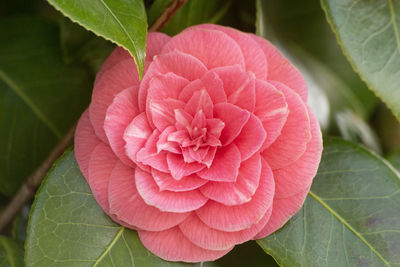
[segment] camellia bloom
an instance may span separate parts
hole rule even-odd
[[[160,33],[148,34],[146,65],[143,80],[139,80],[134,59],[124,50],[118,47],[106,61],[96,78],[90,106],[80,119],[75,136],[75,153],[79,166],[99,204],[112,219],[125,226],[137,230],[143,245],[156,255],[166,260],[193,262],[215,260],[228,252],[237,244],[264,237],[277,230],[300,209],[308,192],[320,161],[322,146],[320,127],[307,105],[307,87],[299,71],[267,41],[255,35],[216,25],[199,25],[189,28],[172,38]]]

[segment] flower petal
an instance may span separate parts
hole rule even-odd
[[[115,96],[125,89],[139,86],[139,79],[136,65],[133,59],[131,58],[116,64],[103,73],[100,77],[96,78],[96,80],[93,91],[91,103],[89,107],[89,112],[91,121],[97,136],[105,143],[109,143],[103,127],[107,109],[112,103]]]
[[[138,231],[139,237],[145,247],[154,254],[165,260],[170,261],[200,262],[209,261],[213,261],[228,253],[233,247],[225,250],[206,250],[195,245],[186,238],[178,227],[175,227],[167,230],[158,232],[142,231]]]
[[[289,114],[286,122],[278,138],[267,149],[262,152],[262,156],[270,165],[273,170],[287,166],[299,159],[306,149],[307,145],[311,138],[310,118],[309,117],[307,107],[301,99],[299,95],[283,84],[277,82],[273,82],[273,85],[284,93],[289,109]]]
[[[242,161],[249,159],[255,153],[259,151],[265,140],[267,136],[266,132],[262,124],[258,118],[254,114],[250,114],[250,118],[244,126],[239,134],[234,141],[234,143],[238,148],[241,154]]]
[[[230,103],[247,110],[250,112],[254,111],[256,99],[255,90],[255,80],[254,75],[250,75],[242,70],[237,64],[233,66],[229,66],[217,68],[213,70],[220,78],[223,82],[224,89],[226,93],[228,103]]]
[[[145,203],[137,191],[135,183],[135,169],[118,162],[112,172],[110,177],[108,194],[110,206],[110,212],[113,214],[119,219],[136,228],[151,231],[160,231],[168,229],[177,225],[187,218],[190,213],[177,213],[163,212],[156,208],[148,205]]]
[[[203,222],[210,227],[218,230],[230,232],[238,231],[249,228],[253,225],[260,221],[270,207],[271,207],[274,194],[274,181],[272,171],[266,162],[262,160],[262,170],[259,185],[251,201],[241,205],[233,206],[229,206],[210,200],[202,207],[195,212]]]
[[[168,169],[173,178],[177,180],[181,180],[183,178],[182,177],[190,175],[199,171],[205,168],[207,166],[195,162],[191,163],[186,163],[184,160],[182,155],[175,154],[171,153],[168,153],[167,156]]]
[[[194,117],[200,110],[204,113],[207,118],[212,118],[213,114],[213,103],[208,93],[205,89],[201,89],[201,90],[194,92],[192,96],[186,104],[185,107],[185,111],[187,112]]]
[[[136,186],[139,193],[145,202],[149,205],[156,207],[162,211],[182,213],[195,210],[203,206],[207,202],[207,198],[206,198],[196,189],[191,191],[181,192],[164,191],[160,191],[151,174],[138,168],[136,168],[135,176]]]
[[[214,106],[214,117],[219,119],[223,121],[225,125],[221,133],[220,138],[222,145],[227,145],[231,143],[240,133],[240,132],[250,117],[250,113],[238,107],[228,103],[219,103]]]
[[[152,61],[154,56],[158,55],[161,51],[163,47],[163,46],[172,38],[167,35],[163,33],[157,32],[150,32],[147,34],[146,45],[146,61]]]
[[[200,187],[207,183],[208,181],[201,178],[194,174],[184,177],[180,180],[179,181],[173,178],[170,174],[166,173],[160,172],[154,169],[152,169],[152,175],[156,183],[161,191],[162,191],[166,190],[175,192],[190,191]]]
[[[322,151],[322,139],[320,127],[316,118],[309,109],[309,114],[311,122],[311,127],[312,139],[307,145],[306,151],[304,153],[299,159],[290,165],[273,171],[276,187],[276,194],[279,198],[290,197],[302,191],[306,188],[309,188],[316,174],[321,157]]]
[[[114,99],[112,103],[107,110],[106,117],[104,123],[104,129],[109,142],[110,146],[113,151],[123,163],[133,167],[136,165],[128,157],[125,153],[125,147],[126,143],[123,138],[125,131],[127,127],[139,112],[137,106],[137,97],[138,87],[126,89],[119,93]]]
[[[257,78],[265,80],[267,78],[267,74],[268,70],[267,61],[263,51],[254,39],[249,34],[241,32],[235,29],[228,27],[221,26],[213,24],[203,24],[201,25],[197,25],[196,28],[200,28],[211,29],[221,31],[225,33],[233,39],[239,46],[243,54],[245,62],[246,70],[254,73]]]
[[[280,228],[294,215],[301,209],[308,193],[309,189],[308,187],[307,189],[293,196],[286,198],[274,198],[273,202],[272,213],[270,219],[266,225],[253,239],[258,239],[266,237]]]
[[[197,174],[202,178],[207,180],[225,182],[232,182],[236,181],[238,175],[240,163],[241,163],[241,158],[239,149],[233,143],[225,147],[218,148],[214,157],[214,159],[210,167],[211,168],[201,170]]]
[[[144,147],[137,152],[136,156],[136,160],[141,163],[145,165],[151,166],[151,167],[163,172],[168,172],[168,166],[166,158],[166,152],[162,151],[158,154],[157,147],[157,142],[159,139],[160,133],[158,130],[154,130],[150,137],[148,138]]]
[[[209,227],[205,224],[193,213],[182,223],[179,226],[183,234],[192,242],[196,245],[202,248],[206,249],[215,250],[219,250],[228,249],[234,245],[243,243],[253,238],[260,230],[264,228],[269,219],[271,214],[272,208],[269,208],[267,212],[260,221],[253,225],[249,228],[239,231],[233,232],[226,232],[214,229]]]
[[[288,105],[285,99],[284,94],[275,88],[272,84],[265,82],[261,80],[256,80],[256,104],[254,114],[259,118],[262,123],[264,128],[267,133],[266,139],[261,149],[264,150],[272,144],[280,134],[283,127],[286,122],[289,112]]]
[[[169,126],[174,125],[176,121],[175,118],[175,109],[182,109],[185,107],[185,103],[176,99],[168,98],[169,99],[151,101],[149,104],[150,117],[154,124],[157,129],[162,132]],[[149,114],[148,115],[149,118]]]
[[[286,85],[291,88],[300,95],[303,101],[307,104],[307,97],[308,93],[307,86],[303,77],[296,67],[295,67],[280,53],[276,47],[266,40],[253,34],[249,34],[259,45],[264,52],[267,59],[268,69],[267,80],[273,80],[278,81]]]
[[[144,111],[146,106],[147,95],[148,93],[149,83],[156,75],[169,73],[171,72],[186,79],[187,80],[192,81],[201,77],[207,72],[207,68],[205,67],[203,63],[196,58],[190,55],[182,53],[178,51],[175,51],[167,54],[157,55],[154,59],[152,63],[144,76],[140,84],[139,93],[139,107],[140,111]]]
[[[228,206],[239,205],[250,201],[259,185],[262,164],[261,163],[261,158],[259,154],[257,154],[247,160],[242,162],[240,166],[239,173],[236,182],[215,182],[211,181],[206,184],[200,188],[201,193],[208,198]]]
[[[93,151],[90,158],[88,172],[88,183],[95,198],[104,211],[105,213],[109,214],[108,187],[110,176],[113,169],[119,160],[108,146],[103,143],[99,143]]]
[[[90,157],[91,154],[95,148],[101,141],[96,135],[92,125],[89,118],[89,113],[88,109],[83,112],[80,118],[76,129],[74,138],[75,142],[74,153],[80,169],[82,173],[86,180],[88,180],[88,169]]]
[[[192,28],[173,37],[162,49],[162,53],[168,53],[177,50],[187,54],[189,54],[197,58],[209,69],[217,67],[238,64],[243,67],[245,66],[243,55],[239,46],[235,41],[226,34],[220,31]]]

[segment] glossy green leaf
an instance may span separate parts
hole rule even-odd
[[[328,21],[331,25],[345,54],[361,77],[367,84],[388,106],[400,120],[400,7],[400,0],[387,0],[383,1],[365,0],[358,1],[342,0],[321,0],[322,7],[325,10]]]
[[[324,144],[324,150],[321,163],[310,192],[302,209],[280,230],[266,238],[259,240],[259,244],[283,266],[400,266],[400,177],[398,172],[387,162],[375,154],[356,144],[336,138],[326,138]]]
[[[0,236],[0,266],[5,267],[23,267],[24,265],[23,250],[22,246],[13,240],[9,238],[2,236]]]
[[[155,256],[143,247],[139,239],[136,231],[130,230],[115,223],[105,214],[92,196],[90,189],[80,171],[72,151],[67,151],[64,156],[57,161],[43,183],[36,196],[32,209],[28,227],[25,260],[27,266],[102,266],[144,266],[148,267],[155,266],[186,266],[183,264],[166,262]]]
[[[180,32],[184,29],[190,26],[203,23],[217,23],[225,13],[228,9],[231,4],[232,4],[232,0],[214,0],[210,1],[198,0],[188,0],[168,22],[162,30],[164,32],[171,36],[175,35]]]
[[[60,47],[58,26],[39,18],[27,17],[0,19],[0,152],[0,192],[7,195],[13,194],[21,184],[38,166],[78,118],[89,102],[91,83],[86,70],[72,66],[64,64]]]
[[[144,70],[147,27],[147,19],[143,0],[93,0],[89,1],[81,0],[47,0],[58,10],[59,10],[73,21],[92,31],[96,34],[105,38],[127,49],[133,57],[137,65],[140,76],[142,75]]]

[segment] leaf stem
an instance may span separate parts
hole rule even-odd
[[[149,29],[149,32],[155,32],[161,30],[162,28],[169,20],[179,9],[184,4],[188,1],[186,0],[172,0],[171,4],[166,8],[163,12],[156,20],[151,26]]]
[[[12,220],[26,202],[30,200],[35,193],[36,189],[40,184],[48,171],[51,167],[57,158],[64,152],[67,147],[71,145],[74,135],[76,125],[74,125],[67,133],[58,145],[54,148],[46,159],[26,181],[20,188],[18,192],[14,196],[11,202],[7,206],[4,211],[0,215],[0,232],[2,232],[5,228]]]

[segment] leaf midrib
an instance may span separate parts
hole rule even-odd
[[[40,110],[35,104],[35,103],[30,100],[28,96],[24,93],[23,89],[18,86],[16,82],[11,79],[9,75],[7,75],[1,68],[0,70],[0,79],[4,81],[5,84],[9,86],[20,99],[30,108],[39,120],[51,130],[51,131],[57,138],[61,139],[63,135],[61,133],[49,119]]]
[[[114,245],[119,239],[125,229],[125,227],[121,227],[121,228],[110,243],[102,253],[99,257],[94,263],[92,266],[94,267],[98,265],[101,261],[108,253],[112,248]]]
[[[357,231],[341,216],[332,209],[327,203],[323,201],[320,197],[310,190],[308,194],[320,204],[331,214],[345,226],[371,250],[386,266],[390,266],[390,265],[386,259]]]

